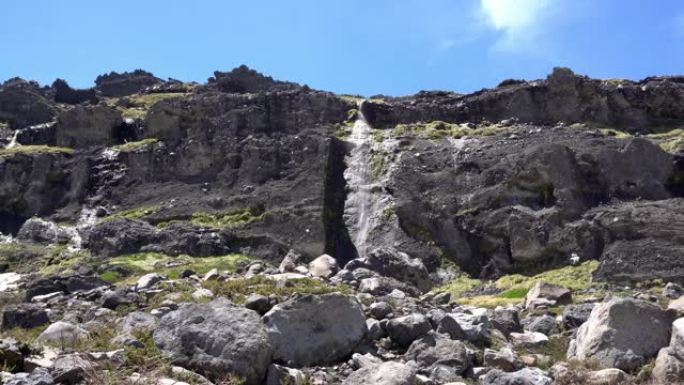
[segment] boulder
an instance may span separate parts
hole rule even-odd
[[[428,291],[433,285],[426,267],[420,259],[412,258],[407,254],[390,247],[374,248],[366,257],[353,260],[346,264],[344,269],[352,271],[359,268],[364,268],[374,272],[384,277],[392,278],[400,282],[406,283],[417,288],[422,291]]]
[[[72,234],[68,231],[49,221],[34,217],[27,220],[22,226],[17,235],[17,239],[24,241],[47,245],[54,244],[64,244],[70,241]]]
[[[173,362],[180,366],[195,370],[212,378],[219,378],[227,373],[233,373],[244,378],[248,385],[258,385],[264,380],[268,367],[271,362],[272,350],[268,335],[257,313],[241,307],[235,306],[224,300],[216,300],[207,304],[185,304],[162,317],[153,335],[156,344],[163,351],[169,354]]]
[[[48,369],[41,367],[37,367],[30,373],[20,373],[15,375],[9,380],[3,383],[6,385],[53,385],[54,383],[53,379]]]
[[[323,254],[309,263],[308,269],[310,274],[314,277],[329,278],[333,276],[339,269],[337,262],[334,258],[327,254]]]
[[[566,330],[569,330],[577,328],[587,321],[595,305],[592,303],[583,304],[571,305],[567,306],[563,309],[562,318],[563,325]]]
[[[0,360],[6,368],[10,368],[15,371],[22,371],[24,368],[24,356],[29,354],[30,350],[29,346],[20,343],[14,339],[9,338],[7,339],[0,339]]]
[[[677,284],[672,282],[668,282],[664,288],[663,291],[663,295],[667,297],[672,299],[676,299],[680,297],[684,291],[684,290],[681,286]]]
[[[350,355],[366,334],[366,323],[362,308],[355,297],[336,293],[321,295],[306,295],[291,299],[275,306],[262,317],[274,351],[273,356],[274,360],[286,363],[291,366],[298,367],[334,363]]]
[[[490,316],[489,321],[492,327],[492,328],[502,331],[506,336],[513,332],[521,333],[523,329],[519,319],[519,312],[513,308],[506,308],[498,307],[490,312]]]
[[[519,370],[523,368],[524,364],[516,352],[509,348],[503,347],[498,352],[491,349],[485,349],[483,357],[483,362],[486,367],[489,367],[502,370],[506,372],[511,372]]]
[[[523,326],[524,330],[541,333],[547,335],[558,333],[559,329],[555,317],[546,314],[541,316],[529,316],[523,319],[521,323]]]
[[[136,284],[135,289],[138,291],[151,289],[155,285],[165,279],[165,277],[157,273],[148,273],[139,278]]]
[[[404,316],[392,319],[387,323],[386,328],[387,333],[393,342],[402,347],[406,348],[410,346],[413,341],[429,333],[432,329],[431,323],[429,321],[423,314],[415,313]]]
[[[671,352],[682,360],[684,360],[684,318],[679,318],[672,323],[672,327],[670,343],[669,347]]]
[[[68,322],[58,321],[49,326],[37,337],[36,341],[42,343],[56,343],[65,346],[73,346],[77,341],[87,339],[88,337],[88,332],[79,326]]]
[[[627,298],[614,298],[606,302],[597,304],[592,311],[588,320],[578,329],[576,339],[572,340],[567,355],[569,359],[596,359],[602,366],[626,370],[633,370],[638,368],[648,360],[656,355],[661,348],[667,346],[670,336],[670,329],[673,318],[672,314],[649,302]]]
[[[471,366],[470,360],[466,346],[463,342],[450,339],[438,334],[429,334],[413,342],[406,353],[406,357],[418,363],[419,371],[431,376],[435,381],[444,382],[459,379]]]
[[[678,357],[674,353],[670,348],[663,348],[658,353],[651,375],[653,380],[658,384],[676,384],[684,379],[684,362]]]
[[[632,380],[632,377],[623,371],[619,369],[613,368],[604,369],[595,371],[591,371],[585,374],[583,383],[587,385],[621,385],[626,383],[630,380]]]
[[[8,306],[2,309],[2,321],[0,325],[0,330],[6,330],[14,328],[20,328],[29,329],[46,324],[50,322],[48,315],[45,309],[34,305],[22,304],[23,305]]]
[[[550,306],[566,305],[572,302],[571,292],[566,288],[559,285],[542,282],[537,282],[528,292],[526,296],[525,303],[526,308],[533,308],[541,306]]]
[[[302,256],[293,250],[289,250],[281,262],[279,266],[279,273],[285,273],[294,272],[297,267],[300,263],[302,259]]]
[[[496,369],[491,370],[479,379],[482,385],[552,385],[554,381],[538,368],[524,368],[515,372],[506,372]]]
[[[306,385],[308,379],[304,372],[298,369],[290,368],[275,364],[271,364],[268,369],[266,381],[266,385],[281,385],[285,384],[294,385]]]
[[[255,311],[261,315],[263,315],[271,309],[273,305],[270,299],[266,296],[258,294],[251,294],[245,299],[244,306],[247,308]]]
[[[509,338],[512,345],[516,347],[537,347],[542,346],[549,342],[549,338],[545,334],[537,332],[528,332],[521,333],[510,333]]]
[[[354,372],[343,381],[341,385],[415,385],[416,371],[415,367],[411,365],[398,362],[389,361],[383,363],[362,368]]]
[[[381,320],[388,316],[393,310],[390,304],[381,300],[380,302],[375,302],[371,304],[368,308],[369,313],[374,319]]]

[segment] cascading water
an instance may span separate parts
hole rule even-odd
[[[7,149],[13,148],[17,146],[18,144],[17,139],[19,134],[19,130],[15,130],[13,135],[10,141],[5,147]]]
[[[345,205],[345,220],[359,257],[365,257],[368,247],[368,239],[371,226],[371,216],[373,203],[372,190],[374,186],[370,169],[373,141],[372,129],[368,124],[361,112],[362,101],[359,105],[358,117],[352,129],[351,136],[349,140],[354,146],[346,160],[347,167],[343,175],[350,190]]]

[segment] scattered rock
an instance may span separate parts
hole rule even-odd
[[[655,356],[661,348],[667,346],[669,340],[672,315],[653,304],[644,301],[627,298],[615,298],[610,301],[598,304],[594,307],[588,320],[578,330],[576,339],[572,340],[567,355],[569,359],[596,359],[602,366],[628,370],[633,370],[638,368],[650,358]]]
[[[391,340],[400,346],[406,348],[410,346],[414,340],[426,335],[433,329],[429,321],[424,315],[415,313],[409,315],[389,320],[386,329]]]
[[[207,304],[185,304],[161,318],[159,325],[154,331],[154,339],[158,347],[169,354],[175,364],[195,370],[212,378],[218,378],[226,373],[234,373],[243,377],[248,385],[257,385],[261,383],[271,362],[272,350],[268,335],[257,313],[250,310],[235,306],[224,300],[216,300]]]
[[[584,304],[571,305],[567,306],[563,309],[562,318],[563,325],[565,329],[569,330],[574,329],[579,327],[588,320],[591,313],[594,307],[594,303],[588,303]]]
[[[540,370],[535,368],[524,368],[518,371],[509,373],[496,369],[491,370],[482,377],[480,381],[482,385],[552,385],[553,381]]]
[[[24,305],[9,306],[2,309],[2,321],[0,325],[0,330],[6,330],[14,328],[20,328],[29,329],[46,324],[50,322],[48,315],[45,309],[34,305],[22,304]]]
[[[342,385],[415,385],[416,372],[416,368],[410,365],[391,361],[376,365],[362,368],[354,372],[343,381]]]
[[[559,305],[566,305],[572,303],[571,291],[561,286],[544,282],[537,282],[528,292],[526,296],[525,303],[526,308],[534,308],[542,306],[546,306],[551,307]]]
[[[310,274],[315,277],[325,278],[329,278],[333,276],[339,269],[337,262],[334,258],[327,254],[323,254],[309,263],[308,269]]]
[[[350,355],[358,343],[362,340],[366,333],[366,322],[361,306],[355,297],[336,293],[321,295],[305,295],[282,303],[275,306],[262,317],[274,350],[273,358],[294,367],[308,366],[331,363]]]
[[[83,340],[88,338],[88,332],[79,326],[66,322],[58,321],[52,324],[37,337],[35,341],[42,343],[58,343],[67,346],[71,346],[79,340]]]

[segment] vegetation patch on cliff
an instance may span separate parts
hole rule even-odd
[[[191,224],[197,226],[213,228],[230,228],[239,226],[261,220],[265,217],[266,213],[265,209],[262,207],[250,207],[224,213],[211,213],[201,212],[193,214],[188,222]]]
[[[118,212],[110,215],[104,218],[103,221],[107,221],[119,218],[135,219],[139,219],[155,213],[161,210],[161,206],[141,206],[136,208],[135,208]]]
[[[112,147],[112,149],[123,152],[129,152],[137,150],[159,142],[159,140],[155,138],[147,138],[138,141],[130,142],[118,145]]]
[[[507,130],[506,127],[494,125],[471,128],[459,124],[440,121],[433,121],[426,123],[421,122],[408,124],[398,124],[392,131],[392,136],[417,136],[432,139],[449,138],[460,138],[466,136],[490,136]]]
[[[70,154],[74,153],[74,150],[70,148],[53,146],[41,145],[20,145],[9,148],[4,148],[0,149],[0,157],[14,156],[20,154]]]
[[[165,99],[177,97],[182,97],[188,95],[187,93],[182,93],[161,93],[139,94],[118,98],[109,98],[106,102],[109,106],[114,107],[121,112],[124,118],[141,119],[145,118],[149,109],[158,102]]]
[[[672,153],[677,152],[680,148],[684,147],[684,129],[678,128],[668,132],[653,134],[649,134],[647,137],[651,139],[656,140],[661,148],[665,151]]]

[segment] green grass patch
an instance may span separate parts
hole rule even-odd
[[[141,119],[145,118],[149,110],[153,105],[162,100],[177,97],[182,97],[188,95],[187,93],[153,93],[149,94],[137,94],[119,98],[110,98],[105,101],[109,106],[114,107],[121,112],[124,118]]]
[[[629,139],[633,137],[632,135],[626,132],[610,128],[603,128],[599,129],[599,131],[606,136],[610,136],[615,137],[619,139]]]
[[[155,138],[147,138],[139,141],[129,142],[122,144],[114,146],[112,148],[119,151],[124,152],[129,152],[144,148],[150,145],[157,143],[159,140]]]
[[[493,282],[476,279],[463,275],[444,285],[434,290],[436,292],[449,292],[453,300],[459,304],[483,307],[494,307],[520,303],[525,297],[530,288],[536,283],[541,281],[560,285],[572,290],[583,290],[592,286],[592,272],[598,268],[599,262],[592,260],[576,266],[566,266],[550,270],[531,276],[519,274],[505,275]],[[469,291],[487,285],[492,285],[500,291],[498,294],[473,296],[463,296]]]
[[[34,343],[37,338],[50,324],[47,324],[36,327],[28,329],[20,328],[14,328],[2,331],[0,331],[0,339],[13,338],[20,342],[24,343],[28,345]]]
[[[521,287],[517,287],[502,292],[498,294],[499,299],[500,298],[513,299],[520,299],[525,298],[529,290],[529,288]]]
[[[663,150],[668,152],[673,153],[684,146],[684,129],[679,128],[667,132],[647,135],[648,138],[657,141],[659,145]]]
[[[392,136],[417,136],[431,139],[450,138],[460,138],[466,136],[491,136],[507,130],[507,127],[495,126],[488,126],[473,128],[465,127],[459,124],[440,121],[434,121],[427,123],[398,124],[392,131]]]
[[[138,219],[143,218],[147,216],[155,213],[161,210],[161,206],[143,206],[131,209],[122,211],[115,213],[103,218],[103,221],[108,221],[119,218]]]
[[[53,146],[41,145],[18,145],[11,148],[6,148],[0,149],[0,156],[8,157],[20,154],[70,154],[74,153],[74,150],[70,148]]]
[[[337,123],[332,126],[332,135],[337,138],[341,140],[347,140],[351,135],[354,122],[345,122],[343,123]]]
[[[244,225],[250,223],[261,220],[265,217],[266,213],[263,207],[251,207],[224,213],[211,213],[201,212],[193,214],[190,219],[189,223],[196,226],[214,228],[218,229],[223,228],[231,228]]]
[[[110,264],[120,266],[130,270],[133,272],[131,280],[137,277],[148,273],[155,272],[166,275],[170,278],[175,279],[179,278],[181,271],[189,269],[195,271],[197,274],[202,275],[215,268],[221,271],[227,271],[234,272],[240,263],[248,262],[251,258],[243,254],[231,254],[220,256],[198,257],[193,257],[185,255],[175,256],[169,256],[164,254],[152,252],[139,253],[115,257],[110,260]],[[126,279],[117,272],[106,272],[100,275],[103,280],[114,283]],[[166,264],[173,264],[173,267],[165,267]]]
[[[479,279],[474,279],[464,274],[446,284],[441,286],[433,291],[438,292],[446,292],[450,293],[452,298],[456,299],[465,293],[475,288],[483,285],[485,283]]]
[[[598,268],[599,262],[594,260],[590,260],[576,266],[566,266],[559,268],[549,270],[533,276],[527,276],[519,274],[507,275],[500,278],[495,282],[496,287],[503,290],[509,290],[515,288],[524,288],[529,289],[536,283],[541,281],[560,285],[572,290],[581,290],[588,289],[592,283],[592,273]]]
[[[224,296],[239,304],[244,302],[244,300],[248,295],[252,294],[288,296],[296,293],[309,294],[325,294],[334,292],[351,293],[351,288],[345,285],[335,285],[311,278],[291,279],[284,285],[275,280],[265,276],[255,276],[250,278],[243,278],[231,279],[224,281],[214,281],[204,282],[203,286],[211,291],[217,296]]]

